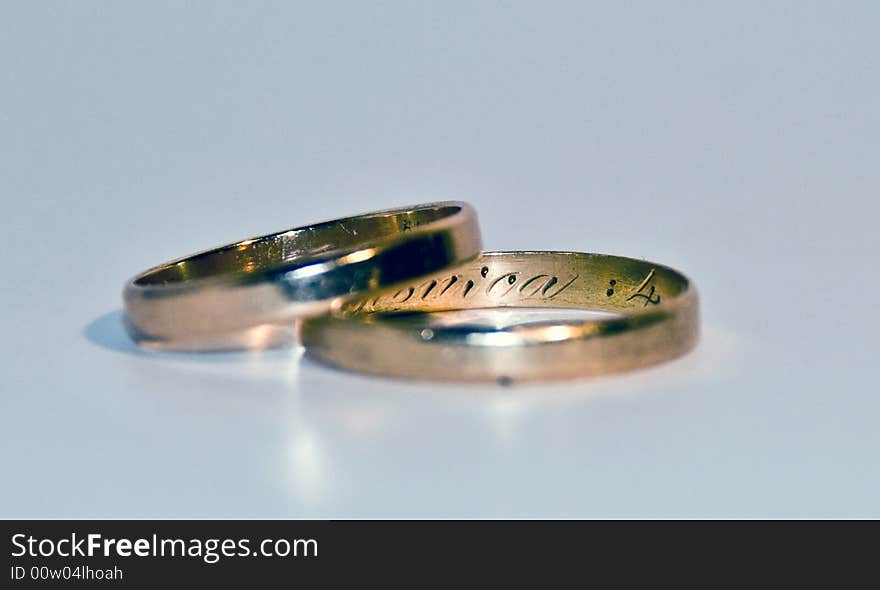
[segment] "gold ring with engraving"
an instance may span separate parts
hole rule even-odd
[[[373,374],[431,380],[508,382],[590,376],[630,370],[674,359],[695,347],[699,331],[698,296],[694,285],[680,272],[652,262],[607,255],[564,252],[487,252],[474,260],[400,287],[363,297],[340,306],[330,315],[302,321],[300,338],[310,356],[334,366]],[[432,312],[502,307],[587,309],[608,312],[609,318],[544,321],[497,328],[429,322]]]
[[[253,238],[163,264],[134,277],[125,286],[123,294],[128,332],[142,346],[164,349],[189,350],[259,348],[289,344],[295,340],[294,320],[327,313],[333,306],[372,291],[421,277],[478,256],[482,245],[476,212],[464,202],[439,202],[364,214]]]

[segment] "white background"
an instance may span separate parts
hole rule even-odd
[[[878,451],[880,316],[878,201],[880,141],[880,11],[873,2],[606,2],[330,3],[5,3],[0,15],[0,189],[3,250],[0,424],[0,515],[52,517],[790,517],[880,516]],[[138,352],[120,326],[120,288],[129,276],[165,260],[244,237],[358,212],[439,199],[469,199],[481,213],[486,249],[566,249],[643,257],[680,268],[694,278],[702,295],[704,336],[698,351],[680,361],[621,377],[511,388],[420,384],[352,375],[322,367],[291,350],[257,354],[163,355]]]

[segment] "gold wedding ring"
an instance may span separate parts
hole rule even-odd
[[[487,252],[476,259],[406,285],[346,302],[331,314],[302,322],[300,338],[310,356],[337,367],[381,375],[431,380],[508,382],[531,380],[582,377],[629,370],[671,360],[693,349],[698,339],[698,295],[692,283],[676,270],[654,263],[616,256],[565,252]],[[600,310],[615,314],[608,319],[549,321],[498,328],[428,325],[420,313],[497,307],[560,308]]]
[[[442,202],[365,214],[249,239],[167,263],[136,276],[127,283],[123,292],[128,333],[142,346],[161,349],[194,350],[256,348],[301,343],[312,357],[337,367],[381,375],[431,380],[512,382],[591,376],[640,368],[677,358],[695,347],[699,330],[698,294],[689,279],[676,270],[651,262],[609,255],[542,251],[482,252],[479,227],[473,207],[461,202]],[[606,312],[602,319],[543,320],[491,326],[438,320],[436,312],[497,308],[552,308]]]
[[[477,256],[482,246],[475,210],[463,202],[441,202],[366,214],[257,237],[166,263],[136,276],[126,284],[123,295],[128,333],[141,345],[154,348],[185,350],[256,348],[288,344],[294,336],[294,320],[324,314],[337,304],[364,294],[436,272]]]

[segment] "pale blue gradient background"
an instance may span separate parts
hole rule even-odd
[[[0,422],[0,516],[124,517],[880,517],[878,192],[880,188],[880,10],[874,2],[483,2],[219,3],[6,2],[0,10],[0,185],[3,256]],[[138,353],[119,329],[120,289],[128,276],[167,259],[258,233],[371,209],[446,198],[471,200],[481,214],[487,249],[582,249],[643,257],[679,267],[697,280],[704,303],[704,340],[696,353],[674,364],[621,377],[507,389],[414,384],[335,372],[283,350],[261,355],[159,355]]]

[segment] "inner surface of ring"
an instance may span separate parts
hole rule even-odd
[[[475,260],[422,280],[345,304],[340,311],[343,315],[364,317],[376,313],[385,315],[397,312],[432,311],[501,307],[540,307],[599,310],[629,313],[662,309],[689,288],[687,278],[672,269],[640,260],[604,255],[557,252],[499,252],[484,254]]]
[[[382,212],[327,222],[248,240],[199,254],[180,261],[149,271],[135,280],[135,284],[142,286],[161,285],[221,275],[236,274],[270,270],[288,265],[294,262],[308,264],[335,253],[360,249],[381,240],[386,240],[433,222],[450,217],[462,210],[458,205],[439,205],[409,210]]]

